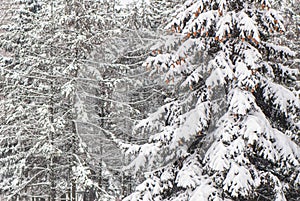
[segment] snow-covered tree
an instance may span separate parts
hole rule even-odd
[[[22,99],[21,96],[26,94],[26,89],[18,87],[18,83],[22,84],[19,78],[19,74],[9,69],[13,66],[21,71],[19,58],[14,61],[8,59],[2,58],[3,63],[8,67],[6,68],[1,68],[2,77],[1,78],[2,83],[1,94],[2,94],[1,105],[2,112],[1,119],[1,195],[6,191],[12,192],[18,189],[18,184],[27,182],[23,174],[26,159],[34,149],[34,139],[39,137],[31,132],[34,122],[40,120],[34,118],[38,111],[32,108],[30,101],[25,98]],[[33,26],[32,21],[35,13],[30,11],[30,9],[37,5],[36,2],[30,3],[25,1],[18,10],[12,10],[17,14],[6,28],[1,34],[1,46],[5,51],[9,52],[17,57],[22,57],[27,49],[26,44],[32,42],[31,38],[27,37]],[[27,135],[22,135],[20,134],[28,129]],[[28,116],[29,112],[33,115]],[[36,131],[39,132],[41,128]]]
[[[91,111],[88,116],[89,122],[85,125],[91,129],[84,129],[85,141],[92,156],[91,160],[100,175],[99,181],[103,187],[108,187],[109,178],[104,177],[104,173],[108,170],[118,178],[115,185],[120,187],[112,193],[118,197],[126,195],[130,192],[134,182],[129,174],[125,174],[122,167],[127,160],[123,155],[112,138],[112,136],[132,141],[140,140],[131,135],[132,126],[136,120],[141,118],[144,114],[145,108],[149,107],[149,103],[157,97],[159,92],[154,89],[153,85],[155,85],[148,77],[149,72],[145,72],[145,68],[140,65],[149,53],[153,42],[154,32],[147,24],[141,23],[140,19],[132,17],[138,10],[128,10],[123,7],[120,7],[116,10],[120,13],[111,13],[114,17],[114,21],[113,26],[107,26],[109,30],[105,31],[110,35],[101,43],[94,47],[93,63],[93,69],[99,76],[91,86],[87,83],[86,87],[93,88],[87,95],[86,103],[93,102],[93,104],[86,104],[87,111]],[[141,4],[136,7],[145,6],[145,4]],[[139,23],[138,27],[134,26]]]
[[[125,13],[126,17],[125,18],[125,25],[133,29],[149,28],[149,31],[157,31],[157,28],[162,28],[171,16],[169,15],[173,15],[177,4],[180,4],[184,1],[180,0],[175,2],[170,0],[161,1],[157,0],[133,0],[128,2],[122,6],[120,10]]]
[[[90,171],[86,163],[87,155],[78,132],[76,121],[79,113],[76,103],[77,99],[76,94],[78,87],[79,71],[83,69],[83,61],[90,52],[90,41],[99,39],[97,33],[93,33],[94,29],[101,25],[101,19],[95,13],[97,3],[77,1],[48,1],[22,1],[23,5],[16,14],[13,22],[5,27],[5,31],[1,35],[1,47],[6,51],[11,53],[11,59],[3,59],[1,69],[3,80],[1,91],[3,97],[1,101],[1,107],[3,111],[1,118],[1,167],[0,190],[14,200],[23,195],[29,197],[48,197],[52,200],[69,190],[70,197],[74,200],[76,191],[84,191],[88,188],[97,188],[96,184],[89,178]]]
[[[287,61],[297,53],[274,40],[274,35],[286,33],[282,15],[272,7],[276,2],[264,0],[253,1],[189,0],[179,7],[166,29],[174,34],[165,36],[165,41],[154,46],[153,53],[143,64],[153,74],[163,74],[166,83],[174,86],[174,92],[159,109],[137,124],[134,133],[138,135],[149,135],[148,142],[133,144],[119,143],[130,154],[136,154],[136,157],[128,167],[137,170],[142,167],[147,169],[146,178],[126,200],[269,200],[299,200],[300,184],[300,146],[296,143],[299,136],[299,117],[300,107],[299,98],[293,87],[300,70],[291,67]]]

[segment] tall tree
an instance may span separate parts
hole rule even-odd
[[[278,11],[272,8],[274,1],[219,1],[189,0],[177,10],[174,18],[167,27],[174,34],[166,36],[166,41],[155,46],[155,54],[147,59],[144,65],[155,73],[163,73],[166,83],[174,83],[175,92],[172,98],[167,99],[165,104],[147,118],[141,121],[136,127],[137,134],[149,134],[148,142],[133,145],[120,143],[129,154],[137,154],[136,159],[132,161],[131,167],[137,169],[143,166],[149,170],[145,179],[126,200],[284,200],[299,200],[300,182],[299,146],[296,142],[299,135],[299,115],[300,103],[292,84],[297,81],[298,69],[291,68],[286,61],[297,54],[290,49],[274,41],[274,34],[286,34],[283,18]]]
[[[12,62],[18,61],[20,65],[3,63],[4,81],[3,85],[9,87],[3,93],[5,97],[2,107],[7,108],[12,93],[10,80],[13,73],[19,82],[13,81],[13,86],[17,88],[20,98],[13,106],[20,105],[30,108],[24,115],[23,120],[28,121],[34,134],[32,142],[26,146],[30,149],[34,147],[29,159],[24,159],[23,155],[19,157],[25,162],[21,168],[25,167],[29,174],[20,171],[20,175],[16,177],[16,185],[11,188],[4,183],[3,187],[8,194],[18,196],[23,193],[30,197],[49,196],[51,200],[64,193],[74,201],[76,192],[83,192],[89,188],[95,188],[90,192],[101,191],[101,200],[105,190],[110,191],[113,196],[121,194],[116,184],[122,183],[108,179],[114,171],[115,177],[127,177],[121,172],[122,161],[119,160],[121,153],[109,138],[112,133],[129,138],[128,133],[134,120],[134,115],[139,115],[136,108],[146,101],[134,100],[134,95],[126,96],[131,89],[140,87],[142,84],[134,82],[136,69],[150,43],[149,41],[141,43],[141,31],[127,29],[132,25],[121,23],[111,2],[75,1],[45,1],[36,2],[38,10],[30,11],[33,2],[24,2],[23,12],[29,13],[31,18],[26,15],[28,22],[21,21],[18,15],[16,19],[16,26],[10,25],[7,30],[2,36],[2,47],[8,51],[13,51]],[[26,131],[21,131],[20,135],[26,143],[30,137]],[[4,119],[13,115],[15,111],[9,111],[4,115],[3,125],[7,124]],[[16,37],[23,37],[25,41],[14,40],[9,36],[14,32]],[[16,119],[10,126],[14,129],[21,120]],[[3,171],[6,171],[4,160],[9,160],[7,155],[3,155]],[[25,97],[33,106],[23,102]],[[128,190],[124,188],[122,194],[127,194]],[[26,29],[18,30],[24,26],[31,27]],[[3,144],[3,149],[7,149],[8,144]],[[14,172],[18,168],[12,168],[9,172]],[[12,175],[7,175],[7,179],[11,179]],[[88,175],[93,178],[93,182],[89,179]],[[11,138],[16,138],[13,132]],[[120,34],[118,30],[126,32]],[[92,152],[87,155],[86,150]],[[20,49],[14,48],[13,44]],[[40,167],[35,170],[34,166]],[[110,189],[112,185],[115,189]]]
[[[97,7],[96,2],[68,1],[25,1],[22,8],[17,13],[14,24],[10,24],[1,36],[1,47],[12,53],[12,59],[7,63],[2,63],[3,86],[2,91],[3,97],[1,105],[4,112],[1,118],[1,146],[3,150],[1,158],[1,169],[3,173],[1,179],[1,190],[9,195],[11,199],[17,199],[23,194],[28,197],[48,197],[52,201],[65,192],[74,201],[77,191],[84,191],[88,188],[98,188],[96,184],[89,178],[90,171],[86,163],[87,155],[78,132],[76,121],[79,112],[76,107],[79,73],[84,68],[83,61],[90,52],[91,40],[97,40],[98,35],[93,33],[94,29],[101,25],[101,20],[95,13]]]
[[[18,86],[24,84],[24,80],[20,80],[20,75],[17,70],[21,71],[27,69],[22,69],[21,64],[28,49],[27,44],[32,42],[32,38],[27,37],[33,29],[33,21],[36,9],[38,6],[37,2],[25,2],[20,5],[20,9],[14,10],[15,17],[1,34],[1,47],[6,51],[11,53],[17,59],[13,60],[2,59],[4,62],[2,67],[7,67],[1,69],[2,75],[2,85],[1,92],[2,94],[1,107],[3,111],[1,118],[1,179],[1,194],[7,191],[13,192],[18,191],[18,184],[28,182],[28,179],[24,177],[25,161],[35,147],[33,146],[34,138],[40,138],[32,132],[34,125],[39,119],[34,117],[38,112],[33,105],[29,105],[31,101],[23,97],[27,94],[25,89]],[[41,125],[41,127],[33,132],[38,132],[43,129]],[[20,134],[25,131],[28,135],[22,135]],[[16,70],[10,70],[15,67]],[[30,64],[28,60],[27,65]]]

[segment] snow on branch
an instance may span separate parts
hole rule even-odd
[[[258,30],[257,23],[243,11],[241,11],[238,16],[238,19],[237,26],[240,32],[240,34],[239,36],[243,39],[248,38],[252,39],[255,43],[259,43],[260,41],[260,35]]]
[[[275,108],[281,111],[286,115],[288,115],[289,111],[296,111],[296,109],[300,110],[300,102],[299,100],[293,92],[281,85],[275,83],[268,80],[265,80],[264,84],[262,85],[263,91],[263,97],[264,97],[266,101],[271,101]]]
[[[236,89],[231,90],[229,93],[229,98],[230,104],[229,102],[229,107],[228,111],[232,113],[233,114],[240,115],[244,115],[248,114],[249,111],[254,108],[257,107],[255,103],[255,99],[253,95],[247,91],[236,88]]]

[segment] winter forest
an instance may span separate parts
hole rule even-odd
[[[0,0],[0,201],[207,201],[300,201],[300,2],[296,0]]]

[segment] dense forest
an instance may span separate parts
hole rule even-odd
[[[45,0],[1,0],[0,29],[0,201],[239,201],[300,201],[300,6],[296,0]]]

